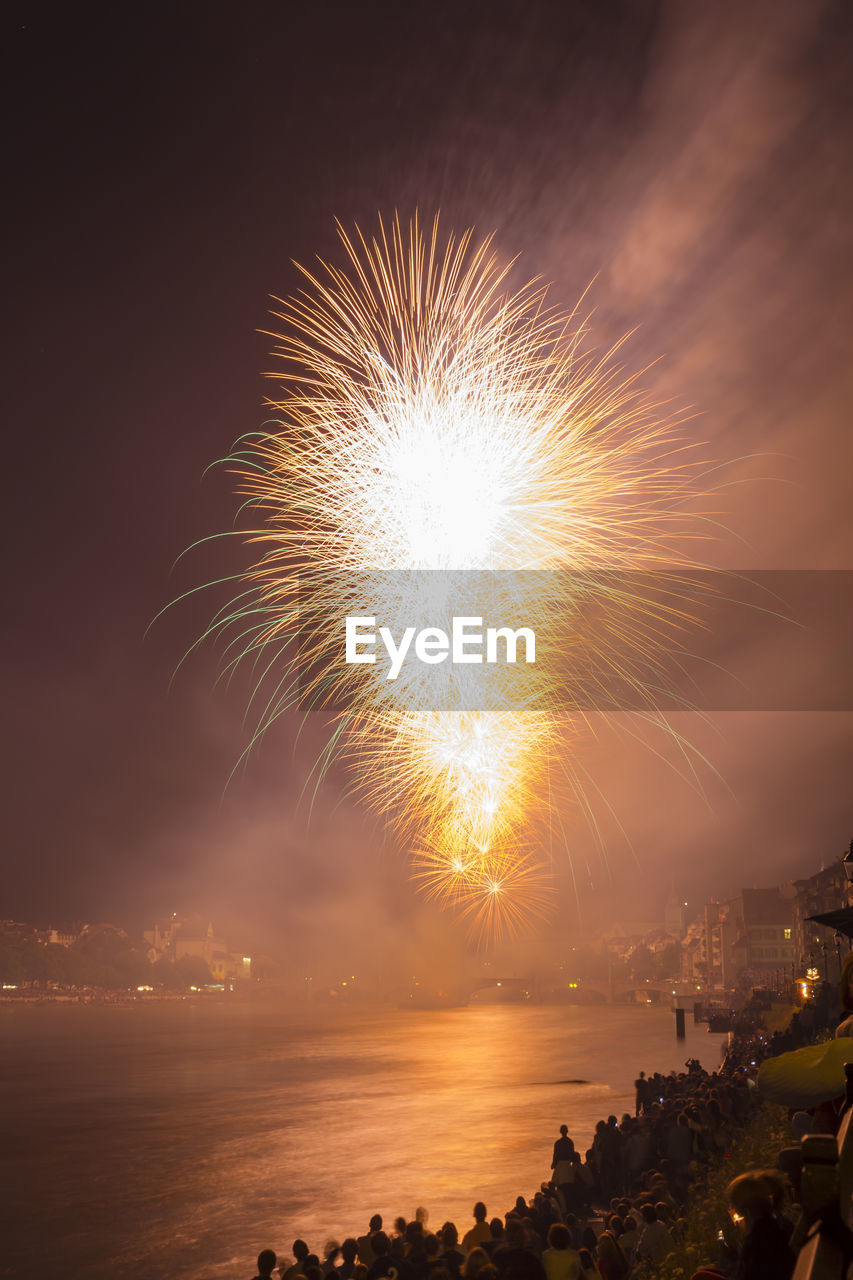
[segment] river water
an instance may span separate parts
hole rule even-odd
[[[504,1214],[518,1194],[530,1195],[548,1175],[552,1145],[563,1122],[581,1151],[589,1144],[597,1120],[632,1109],[636,1071],[680,1069],[689,1055],[711,1070],[719,1064],[722,1039],[688,1023],[686,1042],[676,1042],[672,1012],[655,1006],[561,1007],[502,1005],[423,1012],[413,1011],[261,1007],[255,1004],[188,1002],[119,1006],[32,1006],[0,1008],[0,1093],[3,1115],[3,1207],[11,1226],[0,1247],[0,1275],[21,1278],[56,1272],[69,1280],[213,1280],[248,1277],[262,1246],[285,1253],[300,1235],[318,1252],[327,1238],[361,1233],[376,1210],[389,1220],[425,1204],[434,1226],[451,1217],[466,1231],[474,1199],[483,1198],[491,1213]]]

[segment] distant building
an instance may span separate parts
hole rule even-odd
[[[726,989],[735,985],[736,977],[733,962],[732,947],[740,928],[735,902],[721,903],[712,901],[704,907],[703,951],[704,955],[704,979],[710,989]]]
[[[614,922],[606,932],[602,935],[602,939],[611,955],[620,960],[628,960],[638,948],[645,946],[647,937],[660,930],[660,924],[653,921],[634,921],[626,923]]]
[[[39,938],[39,932],[38,928],[30,923],[16,921],[9,919],[0,920],[0,929],[9,934],[15,934],[21,937],[26,937]]]
[[[781,988],[794,980],[796,965],[796,948],[793,936],[793,913],[791,901],[783,896],[778,887],[762,889],[744,889],[731,905],[738,933],[731,945],[731,964],[734,984]]]
[[[128,933],[121,927],[108,922],[100,922],[92,925],[84,925],[80,931],[77,937],[100,935],[102,936],[109,935],[122,939],[128,939]]]
[[[685,980],[694,983],[701,984],[707,982],[707,963],[704,914],[695,918],[688,926],[681,945],[682,963],[682,975]]]
[[[56,944],[68,948],[78,941],[81,931],[59,930],[51,928],[47,930],[45,939],[47,943]]]
[[[809,920],[810,916],[837,910],[847,905],[848,884],[841,860],[807,878],[795,880],[782,887],[782,892],[790,896],[792,905],[793,931],[798,977],[804,976],[807,969],[817,968],[821,977],[834,982],[839,979],[841,960],[849,949],[849,941],[836,935],[832,929]]]
[[[177,917],[173,916],[169,921],[155,923],[152,929],[143,931],[143,937],[148,945],[148,958],[153,962],[165,956],[169,956],[173,939]]]
[[[672,971],[661,976],[679,978],[681,974],[681,934],[673,932],[664,927],[658,927],[645,936],[643,943],[653,958],[661,957],[665,953],[672,952]]]
[[[230,953],[226,941],[216,937],[212,921],[205,926],[198,920],[183,921],[174,914],[168,921],[155,923],[153,929],[144,931],[143,936],[149,947],[148,954],[152,962],[164,958],[175,961],[187,956],[194,956],[203,960],[216,981],[223,982],[251,976],[251,957]]]
[[[686,913],[688,905],[681,895],[672,887],[664,907],[664,931],[679,942],[684,938],[686,931]]]

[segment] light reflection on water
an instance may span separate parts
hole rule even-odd
[[[675,1041],[673,1013],[656,1007],[557,1008],[508,1005],[437,1011],[275,1009],[246,1005],[153,1004],[133,1008],[39,1007],[0,1010],[0,1088],[9,1136],[5,1199],[16,1230],[0,1254],[0,1275],[26,1277],[33,1244],[50,1220],[53,1259],[67,1274],[105,1280],[120,1271],[125,1280],[190,1280],[248,1275],[260,1247],[286,1252],[300,1234],[318,1251],[328,1237],[360,1233],[375,1210],[389,1219],[425,1204],[434,1226],[451,1217],[465,1230],[474,1199],[483,1197],[491,1212],[505,1213],[518,1193],[529,1195],[548,1175],[552,1144],[563,1122],[583,1151],[599,1118],[633,1109],[633,1079],[638,1071],[680,1069],[688,1056],[698,1056],[709,1070],[719,1063],[721,1039],[689,1024],[685,1043]]]

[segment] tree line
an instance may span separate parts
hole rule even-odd
[[[192,986],[202,986],[214,981],[209,968],[199,956],[185,956],[176,961],[162,957],[151,963],[143,943],[109,930],[90,930],[68,947],[55,943],[44,943],[36,936],[3,926],[0,930],[0,982],[8,985],[57,983],[66,986],[130,989],[145,985],[165,989],[184,990]]]

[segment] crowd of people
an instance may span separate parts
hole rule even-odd
[[[258,1256],[258,1280],[268,1280],[277,1271],[282,1280],[656,1280],[660,1265],[686,1237],[686,1201],[704,1187],[708,1173],[725,1159],[736,1132],[746,1126],[759,1102],[755,1076],[763,1059],[785,1053],[800,1059],[809,1040],[823,1040],[837,1022],[835,1037],[853,1037],[853,951],[841,967],[839,1024],[836,994],[828,983],[780,1030],[769,1036],[759,1028],[730,1039],[723,1069],[709,1073],[693,1058],[679,1074],[638,1073],[634,1114],[611,1115],[597,1123],[591,1146],[581,1155],[564,1124],[554,1144],[549,1178],[528,1200],[519,1194],[512,1209],[491,1218],[482,1200],[473,1205],[473,1223],[462,1235],[451,1220],[431,1231],[428,1210],[419,1207],[411,1220],[399,1216],[389,1230],[377,1213],[364,1235],[326,1243],[321,1256],[300,1239],[292,1244],[292,1258],[281,1260],[268,1248]],[[787,1168],[785,1156],[802,1156],[797,1147],[777,1152],[778,1167],[750,1170],[733,1179],[727,1189],[729,1215],[707,1252],[714,1259],[696,1270],[691,1280],[791,1280],[797,1258],[790,1242],[800,1238],[805,1217],[796,1227],[788,1208],[789,1193],[799,1193],[796,1159]],[[833,1078],[827,1089],[833,1100],[830,1116],[790,1110],[793,1135],[836,1132],[846,1098],[834,1097],[845,1088]],[[839,1219],[835,1225],[844,1237],[847,1262],[853,1258],[853,1233]],[[800,1069],[813,1072],[811,1058]]]
[[[753,1071],[770,1042],[759,1037],[732,1046],[726,1072],[707,1072],[692,1058],[680,1074],[638,1073],[634,1114],[611,1115],[597,1123],[591,1146],[581,1155],[564,1124],[553,1146],[551,1178],[529,1197],[519,1196],[510,1210],[492,1217],[482,1201],[473,1207],[473,1224],[461,1233],[453,1221],[430,1230],[428,1210],[419,1207],[411,1220],[399,1217],[389,1227],[377,1213],[362,1236],[330,1241],[317,1253],[303,1239],[293,1242],[290,1258],[283,1260],[267,1249],[258,1258],[258,1277],[280,1276],[282,1280],[498,1280],[620,1280],[650,1277],[687,1231],[684,1211],[688,1197],[719,1158],[724,1158],[735,1132],[747,1123],[757,1103]],[[790,1228],[781,1211],[783,1180],[771,1171],[762,1171],[732,1185],[732,1210],[745,1224],[746,1270],[739,1250],[724,1246],[716,1252],[725,1267],[727,1247],[732,1266],[728,1270],[700,1269],[699,1279],[728,1274],[743,1280],[789,1280],[794,1260],[787,1244]],[[770,1258],[773,1270],[760,1268]]]

